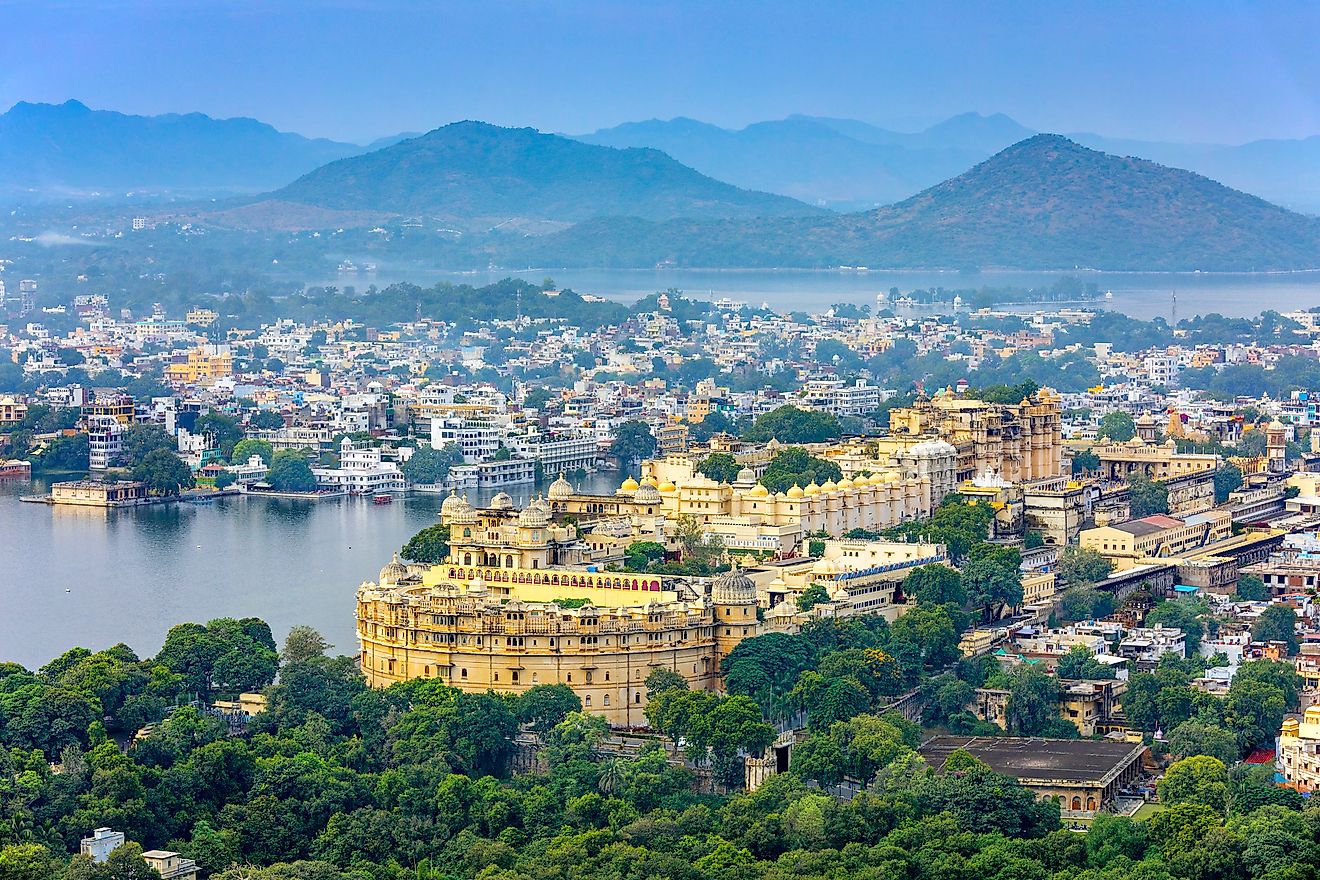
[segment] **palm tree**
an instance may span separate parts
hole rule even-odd
[[[606,763],[601,770],[597,786],[600,792],[608,795],[616,793],[622,785],[624,778],[624,773],[620,759],[616,758]]]

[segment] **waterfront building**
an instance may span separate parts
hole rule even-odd
[[[126,431],[125,425],[110,415],[94,415],[88,417],[87,422],[89,460],[89,470],[105,470],[111,467],[123,451],[123,437]]]
[[[318,488],[344,491],[356,495],[367,495],[381,493],[402,492],[406,487],[406,481],[402,472],[395,462],[383,460],[381,449],[377,447],[356,447],[351,439],[346,436],[341,441],[339,451],[339,466],[332,468],[313,467],[312,471],[316,479]]]
[[[405,565],[396,559],[358,590],[357,622],[363,672],[370,684],[381,687],[414,677],[437,678],[465,691],[523,691],[537,684],[567,684],[579,695],[585,708],[620,726],[645,725],[645,678],[653,669],[668,668],[683,676],[692,688],[716,689],[720,660],[742,639],[759,633],[755,583],[739,570],[707,583],[685,577],[599,571],[574,524],[554,524],[549,503],[539,498],[520,511],[499,495],[490,508],[478,509],[453,494],[442,504],[441,521],[451,529],[449,559],[438,565]]]
[[[109,508],[140,505],[149,501],[145,484],[140,482],[102,482],[91,480],[78,480],[51,484],[50,503],[64,505]]]

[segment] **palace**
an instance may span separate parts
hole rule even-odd
[[[654,669],[665,668],[681,674],[693,689],[716,689],[720,662],[740,640],[759,633],[756,584],[738,569],[707,584],[699,579],[595,570],[590,549],[572,524],[554,524],[549,503],[540,498],[516,512],[503,494],[489,508],[477,509],[453,494],[442,505],[441,519],[451,530],[449,559],[438,565],[406,565],[395,559],[382,569],[377,583],[366,582],[358,590],[357,617],[363,674],[374,687],[418,677],[437,678],[466,691],[524,691],[537,684],[565,684],[573,688],[588,709],[617,726],[644,726],[645,679]]]
[[[965,482],[980,473],[994,472],[1009,482],[1022,482],[1062,475],[1061,405],[1059,396],[1050,389],[1041,389],[1034,397],[1013,405],[993,403],[973,398],[960,397],[947,387],[930,398],[920,397],[909,407],[893,409],[890,413],[890,435],[933,435],[957,448],[957,482]]]

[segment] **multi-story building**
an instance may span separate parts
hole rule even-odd
[[[1276,742],[1276,768],[1290,787],[1302,792],[1313,792],[1320,789],[1320,705],[1313,705],[1308,707],[1300,718],[1296,716],[1285,718]]]
[[[206,345],[188,351],[185,362],[169,364],[164,371],[164,378],[169,382],[192,385],[196,384],[207,385],[218,379],[226,378],[233,375],[233,357],[227,345]]]
[[[381,448],[373,447],[356,448],[351,438],[344,437],[340,444],[338,468],[312,468],[319,488],[343,490],[355,495],[401,492],[406,488],[406,480],[398,465],[392,461],[383,461]]]
[[[110,394],[106,395],[97,395],[82,405],[81,412],[82,416],[89,420],[95,417],[104,416],[112,417],[122,425],[126,426],[132,424],[135,420],[136,403],[133,397],[126,394]]]
[[[1097,551],[1121,570],[1131,567],[1142,560],[1176,556],[1192,550],[1202,548],[1229,537],[1232,531],[1232,516],[1226,510],[1213,510],[1181,519],[1163,515],[1156,515],[1085,530],[1080,533],[1079,543],[1083,548]]]
[[[105,470],[113,466],[123,450],[123,438],[127,428],[114,417],[109,415],[94,415],[87,418],[87,426],[89,453],[89,468],[93,470]]]
[[[493,507],[478,510],[453,494],[442,504],[441,521],[450,527],[450,555],[444,563],[432,566],[404,565],[396,559],[358,590],[357,619],[363,673],[374,687],[412,678],[431,676],[466,691],[523,691],[537,684],[565,683],[579,695],[585,708],[621,726],[645,725],[645,677],[658,667],[674,670],[694,688],[715,689],[720,661],[739,641],[760,631],[755,584],[741,571],[722,576],[709,585],[685,578],[591,570],[589,550],[572,524],[554,524],[549,505],[538,499],[519,512],[503,496]]]
[[[13,396],[0,396],[0,427],[8,427],[19,423],[26,417],[28,410],[28,405],[23,401]]]
[[[1061,405],[1058,395],[1049,389],[1041,389],[1033,400],[1026,400],[1014,405],[998,404],[959,396],[947,387],[928,399],[921,397],[910,407],[893,409],[890,413],[890,434],[933,435],[957,448],[957,482],[971,480],[977,473],[994,472],[1012,483],[1062,475]]]

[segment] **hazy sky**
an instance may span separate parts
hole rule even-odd
[[[796,113],[847,116],[890,125],[930,121],[963,111],[1003,112],[1036,129],[1161,139],[1230,141],[1320,135],[1320,3],[1161,2],[799,2],[603,2],[400,2],[280,2],[184,0],[120,0],[109,2],[0,0],[0,104],[77,98],[94,107],[141,113],[197,110],[219,116],[253,116],[287,130],[354,141],[469,118],[576,133],[637,119],[686,115],[730,126]]]

